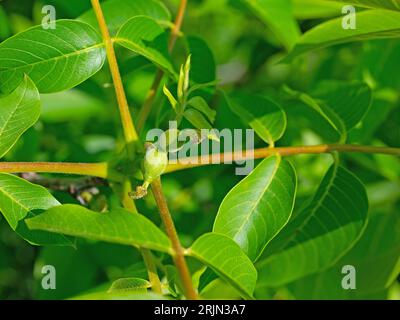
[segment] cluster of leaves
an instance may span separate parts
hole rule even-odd
[[[107,0],[102,6],[118,56],[129,99],[133,106],[142,103],[157,68],[165,73],[164,95],[158,95],[152,117],[145,128],[166,128],[169,120],[177,120],[181,127],[208,128],[253,128],[257,135],[257,146],[291,145],[315,143],[364,143],[400,147],[398,77],[400,43],[394,38],[400,35],[400,1],[373,0],[341,1],[319,0],[210,0],[189,5],[184,32],[173,55],[168,52],[168,33],[172,24],[170,12],[161,0]],[[400,272],[399,159],[370,155],[331,155],[288,160],[277,154],[262,160],[252,172],[238,183],[231,170],[220,167],[194,169],[193,176],[198,182],[188,181],[186,173],[177,173],[165,178],[166,193],[193,273],[193,281],[202,297],[215,298],[388,298],[396,288],[396,278]],[[0,37],[5,39],[0,45],[0,157],[9,160],[109,161],[111,166],[122,143],[113,137],[116,125],[113,118],[115,101],[109,88],[110,76],[106,63],[106,49],[88,1],[71,1],[70,5],[53,0],[61,15],[72,18],[57,20],[56,29],[44,29],[39,24],[10,36],[13,17],[0,7]],[[177,269],[171,263],[172,243],[160,227],[153,201],[138,201],[140,215],[121,208],[118,181],[98,189],[83,206],[63,190],[54,192],[14,175],[0,173],[0,210],[11,229],[31,244],[43,246],[35,263],[37,268],[46,263],[56,265],[67,289],[60,289],[60,294],[39,291],[38,297],[117,298],[154,298],[140,255],[130,254],[130,246],[152,250],[160,266],[166,294],[179,299],[183,295]],[[359,6],[356,29],[343,29],[341,11],[344,2]],[[355,265],[357,272],[357,291],[345,291],[341,286],[343,265]],[[0,248],[1,261],[11,261],[6,244]],[[175,69],[188,57],[179,72]],[[175,1],[165,1],[174,8]]]

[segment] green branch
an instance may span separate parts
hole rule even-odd
[[[92,176],[106,179],[121,178],[116,174],[110,174],[108,164],[106,163],[74,163],[42,162],[0,162],[0,172],[7,173],[25,173],[29,172],[40,173],[53,173],[68,174],[88,176]]]
[[[349,153],[359,153],[382,154],[400,156],[400,148],[378,147],[371,146],[353,145],[327,144],[322,145],[310,146],[264,148],[234,152],[228,152],[224,153],[200,156],[201,157],[191,157],[180,159],[186,164],[179,163],[173,164],[169,164],[165,172],[166,173],[173,172],[190,168],[203,166],[213,164],[223,163],[225,158],[232,159],[236,161],[242,161],[256,159],[261,159],[275,154],[279,154],[283,156],[288,156],[304,154],[319,154],[336,152]]]

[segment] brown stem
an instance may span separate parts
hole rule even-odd
[[[112,40],[110,36],[108,28],[100,5],[99,0],[91,0],[92,5],[96,16],[106,49],[107,57],[115,89],[118,104],[125,137],[126,141],[128,145],[138,140],[138,136],[135,127],[134,127],[127,100],[122,81],[114,49]]]
[[[139,133],[142,129],[150,113],[159,87],[164,74],[163,70],[158,70],[151,87],[148,93],[144,103],[139,113],[138,118],[136,123]],[[175,22],[170,35],[168,46],[169,52],[172,52],[181,29],[186,8],[187,4],[187,0],[181,0]]]
[[[176,18],[173,29],[172,28],[171,35],[169,41],[168,47],[170,52],[172,51],[174,47],[182,26],[183,20],[184,17],[187,4],[187,0],[181,0]]]
[[[186,263],[184,255],[184,251],[177,234],[173,220],[169,211],[167,203],[162,189],[161,181],[158,177],[151,185],[152,191],[156,202],[159,209],[161,218],[165,227],[167,234],[172,243],[174,251],[173,259],[181,278],[185,293],[185,296],[189,299],[194,300],[198,298],[196,292],[193,287],[192,281],[189,270]]]
[[[155,293],[162,294],[161,282],[157,273],[157,269],[155,266],[154,259],[152,255],[150,250],[143,248],[139,248],[140,253],[141,252],[146,268],[148,275],[149,280],[151,284],[152,289]],[[130,182],[127,178],[123,184],[122,189],[122,195],[121,195],[123,207],[135,214],[139,213],[138,212],[135,203],[131,197],[129,197],[129,193],[132,192],[132,187]]]
[[[251,152],[246,151],[232,152],[200,156],[201,157],[192,157],[181,159],[181,163],[169,164],[165,172],[165,173],[178,171],[190,168],[204,166],[210,164],[224,163],[224,158],[228,158],[237,161],[265,158],[271,155],[278,154],[285,156],[304,154],[315,154],[330,153],[336,151],[346,153],[365,153],[382,154],[400,156],[400,148],[376,147],[372,146],[352,145],[328,144],[323,145],[309,146],[287,147],[265,148],[251,150]]]

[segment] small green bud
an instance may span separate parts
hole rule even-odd
[[[189,82],[191,63],[191,55],[189,55],[184,65],[181,66],[180,73],[178,81],[178,90],[177,90],[179,102],[183,103],[184,98],[186,95],[189,88]]]
[[[166,168],[168,163],[168,157],[166,152],[158,149],[152,146],[147,149],[143,163],[144,177],[145,182],[149,183],[149,184],[162,175]]]
[[[165,170],[168,164],[168,159],[167,152],[160,150],[153,145],[150,144],[147,148],[143,163],[143,171],[144,181],[142,185],[136,187],[136,191],[128,194],[135,199],[140,199],[147,195],[147,190],[150,184],[155,180],[161,176]]]

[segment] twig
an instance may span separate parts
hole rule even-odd
[[[129,158],[133,156],[132,152],[133,143],[139,140],[136,129],[133,123],[128,104],[120,73],[111,37],[100,5],[99,0],[91,0],[94,11],[106,46],[107,56],[114,85],[124,131],[125,140],[127,145]],[[153,290],[157,293],[161,293],[161,283],[154,266],[150,252],[146,249],[140,248],[148,273],[149,279],[152,285]],[[122,195],[121,195],[123,206],[134,213],[138,213],[134,202],[128,195],[132,188],[129,178],[125,178],[122,185]]]
[[[327,144],[322,145],[310,146],[287,147],[265,148],[244,151],[220,153],[220,154],[205,155],[198,157],[190,157],[182,159],[180,163],[169,164],[165,172],[166,173],[173,172],[190,168],[203,166],[211,164],[223,163],[224,158],[232,159],[235,161],[241,161],[265,158],[275,154],[279,154],[283,156],[287,156],[305,154],[317,154],[337,152],[348,153],[363,153],[382,154],[400,156],[400,148],[378,147],[371,146],[353,145]]]
[[[92,5],[99,25],[100,30],[102,34],[106,49],[108,62],[113,80],[114,85],[119,108],[126,141],[128,145],[138,140],[138,136],[135,127],[134,127],[127,100],[120,73],[114,49],[112,40],[110,36],[108,28],[100,5],[99,0],[91,0]]]
[[[0,172],[11,173],[25,173],[29,172],[44,173],[51,173],[70,174],[88,176],[92,176],[102,178],[120,178],[116,173],[112,174],[109,172],[108,163],[75,163],[43,162],[0,162]]]
[[[164,72],[159,68],[155,77],[151,87],[147,95],[144,103],[142,107],[139,112],[136,124],[137,129],[140,133],[150,113],[159,87],[164,74]],[[172,51],[175,45],[177,39],[180,33],[180,31],[183,21],[187,4],[187,0],[181,0],[175,22],[170,35],[168,46],[169,52],[173,52]]]
[[[176,231],[174,223],[168,208],[167,202],[163,193],[160,177],[151,184],[152,191],[158,207],[160,212],[160,215],[166,230],[166,232],[171,241],[174,250],[174,254],[173,258],[181,279],[185,292],[185,296],[189,299],[194,300],[198,298],[196,292],[193,287],[192,280],[185,259],[184,255],[184,251],[182,247]]]

